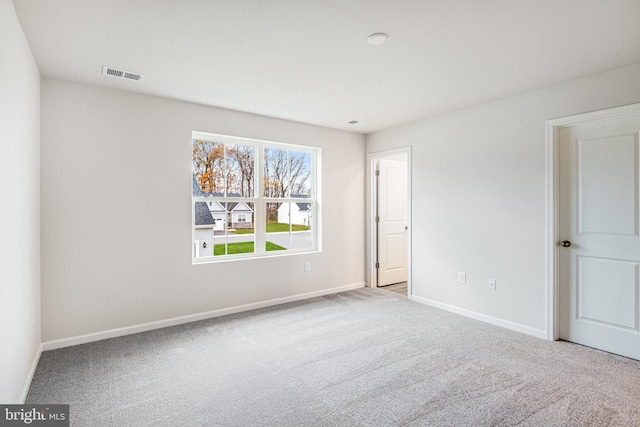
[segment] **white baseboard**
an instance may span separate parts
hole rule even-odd
[[[285,297],[237,306],[188,315],[157,321],[108,330],[94,333],[44,342],[41,349],[43,351],[56,349],[111,338],[122,336],[188,323],[231,314],[282,304],[345,291],[362,288],[366,285],[363,281],[358,283],[317,291]]]
[[[31,384],[41,355],[43,350],[43,344],[41,343],[38,348],[35,354],[30,368],[28,378],[27,376],[20,399],[20,403],[24,404]]]
[[[411,296],[410,300],[437,308],[478,320],[491,324],[546,340],[547,338],[547,331],[533,328],[513,322],[479,313],[465,309],[418,296]]]

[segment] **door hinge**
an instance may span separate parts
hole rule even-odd
[[[375,264],[375,268],[378,269],[380,268],[380,266],[379,262],[376,262]]]
[[[375,222],[380,222],[380,217],[378,216],[375,217]]]
[[[380,170],[376,170],[375,172],[375,176],[379,176],[380,174]]]

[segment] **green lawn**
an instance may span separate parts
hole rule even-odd
[[[227,244],[228,254],[254,253],[254,242],[241,242],[239,243],[231,243]],[[215,244],[214,247],[214,256],[225,255],[225,244]],[[266,241],[266,251],[286,250],[286,248],[282,247],[271,242]]]
[[[273,232],[285,232],[289,231],[289,224],[283,223],[271,222],[266,223],[266,233]],[[292,231],[304,231],[309,230],[309,227],[304,225],[292,224]]]
[[[271,222],[267,222],[266,227],[266,233],[275,232],[285,232],[289,231],[289,224],[283,223]],[[309,230],[309,226],[294,224],[292,226],[292,231],[304,231]],[[255,233],[253,229],[239,229],[232,232],[235,234],[251,234]]]
[[[254,229],[250,228],[252,229],[236,229],[235,231],[231,231],[231,233],[236,234],[252,234],[254,233]]]

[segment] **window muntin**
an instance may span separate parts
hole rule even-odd
[[[276,254],[312,251],[319,249],[316,222],[314,218],[318,217],[317,188],[317,166],[320,150],[315,148],[195,132],[192,136],[193,206],[193,263],[216,260],[243,258]],[[204,224],[202,218],[206,216],[199,202],[205,202],[204,207],[209,209],[214,224]]]

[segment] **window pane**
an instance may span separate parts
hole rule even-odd
[[[215,246],[215,255],[255,253],[254,214],[254,203],[250,202],[229,202],[224,205],[226,205],[227,226],[225,230],[221,232]]]
[[[192,141],[192,168],[194,177],[193,196],[205,195],[213,193],[220,195],[224,192],[224,177],[223,173],[224,157],[224,144],[194,139]]]
[[[312,174],[311,165],[312,158],[311,153],[289,151],[289,162],[291,186],[290,196],[295,197],[303,195],[306,196],[310,196],[312,188],[311,185],[311,178]]]
[[[312,204],[308,202],[300,201],[302,202],[290,203],[290,209],[291,227],[292,231],[291,236],[291,249],[309,249],[313,248],[312,219]]]
[[[238,144],[226,144],[226,163],[225,176],[226,180],[227,196],[232,197],[253,197],[254,189],[254,148],[250,146]]]
[[[214,241],[214,232],[215,222],[211,214],[207,202],[194,202],[194,222],[195,226],[194,233],[194,258],[209,257],[213,255]]]
[[[285,250],[290,247],[290,235],[289,212],[289,203],[266,203],[266,251]]]
[[[287,197],[289,189],[288,170],[288,150],[269,148],[264,148],[264,197],[270,197],[274,198],[281,197]]]
[[[301,197],[301,202],[289,203],[266,203],[267,218],[266,225],[267,239],[266,250],[268,251],[292,249],[312,249],[314,245],[312,232],[313,214],[312,204],[308,201],[304,201],[309,196]]]
[[[227,203],[223,202],[212,202],[210,206],[209,205],[210,212],[216,223],[214,230],[214,245],[213,256],[227,255],[227,240],[228,220],[229,216],[227,212]]]

